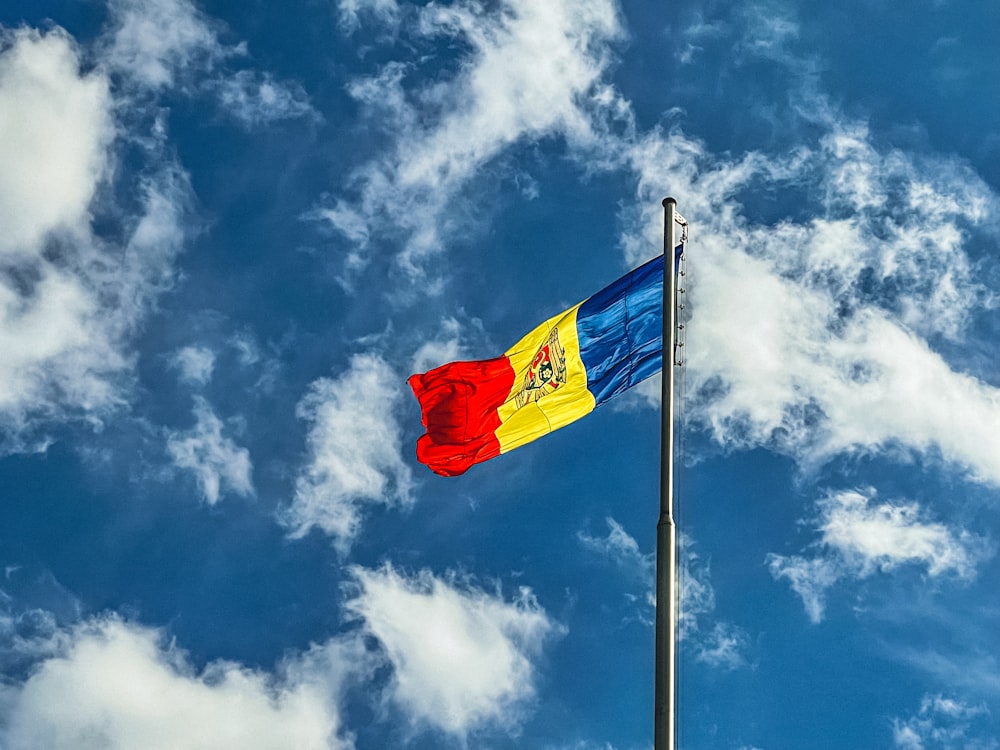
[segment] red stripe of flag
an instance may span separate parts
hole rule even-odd
[[[514,381],[514,372],[507,357],[503,356],[490,360],[448,363],[426,373],[410,376],[408,382],[421,406],[422,420],[426,433],[418,438],[416,449],[418,459],[440,476],[455,476],[462,474],[472,465],[499,455],[501,447],[494,433],[501,423],[497,410],[509,395]]]

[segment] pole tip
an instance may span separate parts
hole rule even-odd
[[[676,205],[677,201],[672,197],[665,197],[662,202],[662,206],[665,208],[670,204]]]

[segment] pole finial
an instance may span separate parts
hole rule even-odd
[[[666,208],[668,204],[672,204],[676,205],[677,201],[672,197],[667,197],[663,199],[662,204],[663,207]]]

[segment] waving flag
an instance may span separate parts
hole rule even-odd
[[[644,380],[661,369],[663,262],[662,255],[627,274],[579,304],[541,323],[500,357],[479,361],[453,362],[407,379],[421,407],[425,433],[417,441],[417,458],[440,476],[454,476],[464,473],[469,467],[511,450],[577,420],[613,396]]]

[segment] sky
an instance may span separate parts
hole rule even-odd
[[[1000,286],[1000,6],[991,0],[846,0],[840,3],[611,0],[284,0],[3,0],[0,10],[0,746],[5,750],[94,750],[104,748],[648,750],[653,745],[653,575],[659,480],[659,377],[649,379],[576,423],[454,478],[436,477],[414,458],[421,417],[405,378],[451,360],[494,358],[539,323],[662,252],[662,198],[672,195],[689,226],[684,279],[684,344],[677,372],[677,517],[680,540],[679,747],[685,750],[995,750],[1000,747]]]

